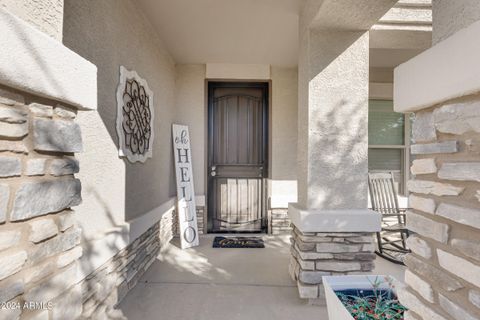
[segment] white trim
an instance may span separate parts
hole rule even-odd
[[[288,214],[293,224],[302,232],[377,232],[381,230],[381,215],[378,213],[369,209],[340,209],[332,210],[310,209],[303,209],[294,203],[289,203]]]
[[[171,197],[159,206],[146,213],[123,224],[98,237],[85,239],[90,249],[88,252],[84,250],[84,255],[81,259],[82,266],[78,281],[83,279],[102,265],[126,247],[143,234],[156,223],[160,221],[165,214],[169,214],[175,209],[176,203],[176,197]],[[205,197],[203,194],[195,197],[198,204],[205,203]]]
[[[28,23],[11,14],[4,9],[0,9],[0,29],[2,34],[0,38],[0,83],[7,86],[40,96],[56,100],[83,109],[93,110],[97,108],[97,67],[66,47],[60,42],[33,27]]]
[[[406,145],[369,145],[369,149],[406,149]]]
[[[258,64],[239,64],[217,63],[206,63],[206,79],[227,79],[232,80],[236,79],[243,80],[268,80],[271,78],[270,69],[270,65]]]
[[[197,207],[204,207],[205,205],[205,195],[198,195],[196,196],[195,197],[195,202]]]
[[[459,31],[450,37],[405,63],[394,69],[394,109],[398,112],[411,112],[423,109],[445,101],[475,93],[480,91],[480,42],[478,38],[480,31],[480,20],[466,28]]]
[[[175,209],[176,203],[176,197],[171,197],[171,198],[159,206],[144,214],[127,222],[129,225],[129,244],[144,233],[157,222],[166,214],[170,212]],[[205,195],[199,195],[194,197],[198,207],[199,206],[205,206]]]
[[[335,291],[353,289],[373,289],[373,283],[378,282],[378,288],[388,290],[390,289],[397,293],[399,288],[404,286],[403,284],[393,277],[389,275],[387,280],[387,276],[383,275],[344,275],[340,276],[322,276],[322,282],[323,286],[319,286],[324,288],[328,315],[328,319],[335,320],[355,320],[337,296]],[[395,285],[391,288],[389,281]]]
[[[122,250],[129,244],[127,235],[123,229],[122,231],[108,233],[97,239],[97,238],[85,241],[82,242],[83,254],[80,260],[80,267],[77,274],[77,283],[99,268]]]
[[[295,193],[296,194],[286,195],[271,195],[270,200],[270,208],[273,209],[284,209],[288,208],[289,204],[289,203],[296,202],[297,200],[297,194]]]
[[[128,222],[129,226],[129,244],[136,239],[144,233],[156,223],[161,220],[164,215],[171,212],[175,209],[175,199],[177,199],[173,197],[168,200],[159,206],[144,214]]]
[[[403,153],[404,155],[403,159],[404,161],[403,165],[404,169],[404,171],[403,178],[404,176],[403,185],[403,194],[408,197],[409,193],[407,186],[407,183],[410,179],[410,160],[411,154],[410,156],[411,134],[411,130],[410,113],[406,113],[404,116],[404,135],[405,149]],[[406,203],[405,208],[409,207]]]
[[[129,71],[124,66],[120,66],[120,78],[116,93],[117,105],[116,128],[117,134],[119,141],[119,157],[127,157],[128,160],[133,163],[138,161],[144,163],[147,159],[152,157],[154,140],[154,96],[145,79],[141,78],[136,71]],[[133,154],[130,149],[126,147],[123,127],[123,111],[124,103],[123,99],[125,87],[128,80],[135,80],[142,86],[143,86],[149,99],[149,107],[151,115],[150,124],[151,133],[149,147],[145,154]]]
[[[269,202],[269,209],[284,209],[288,208],[288,204],[297,202],[297,180],[283,180],[267,179],[267,183]]]
[[[98,236],[93,238],[85,239],[83,244],[85,248],[89,248],[88,250],[84,250],[84,254],[80,260],[82,268],[78,275],[78,281],[83,279],[92,272],[96,270],[119,252],[125,248],[144,233],[156,223],[160,221],[164,215],[172,212],[175,208],[175,199],[173,196],[159,206],[144,214]]]

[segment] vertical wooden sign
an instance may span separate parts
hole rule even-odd
[[[182,249],[196,246],[199,244],[194,187],[192,169],[192,164],[190,144],[188,126],[173,124],[172,129],[176,177],[177,193],[177,212]]]

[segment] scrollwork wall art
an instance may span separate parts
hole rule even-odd
[[[126,156],[130,162],[145,162],[147,158],[151,158],[154,138],[153,121],[154,121],[153,94],[145,80],[140,77],[135,71],[130,71],[120,65],[120,78],[116,96],[117,98],[117,114],[116,127],[119,140],[119,156]]]

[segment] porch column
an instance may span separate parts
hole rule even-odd
[[[322,276],[362,273],[373,270],[375,256],[374,252],[373,233],[380,230],[380,216],[367,208],[368,133],[369,36],[367,27],[351,27],[326,27],[314,22],[303,26],[300,42],[298,126],[298,203],[289,204],[289,215],[294,226],[290,270],[291,277],[297,282],[300,296],[313,302],[323,297]],[[365,16],[372,15],[372,8]],[[386,12],[388,3],[383,3]]]
[[[328,31],[310,31],[304,40],[309,51],[300,71],[299,121],[298,142],[301,149],[298,155],[299,172],[297,209],[313,209],[328,210],[363,209],[367,207],[367,181],[366,177],[368,166],[367,160],[368,146],[368,83],[369,61],[369,39],[368,32]]]

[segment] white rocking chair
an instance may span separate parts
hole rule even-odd
[[[404,264],[403,259],[410,251],[406,245],[406,240],[410,234],[406,226],[406,217],[405,210],[399,208],[397,194],[394,183],[394,177],[392,172],[389,173],[368,173],[368,180],[372,209],[382,214],[382,231],[377,233],[377,241],[378,247],[376,251],[377,255],[397,264]]]

